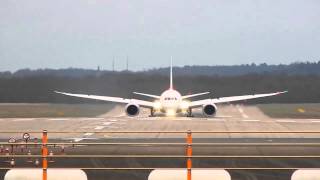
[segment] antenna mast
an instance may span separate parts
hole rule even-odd
[[[112,68],[113,73],[115,70],[115,57],[113,55]]]
[[[129,71],[129,63],[128,56],[127,54],[126,65],[126,71]]]

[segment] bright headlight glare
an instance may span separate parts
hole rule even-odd
[[[174,110],[170,109],[167,111],[167,116],[175,116],[175,112],[176,113]]]

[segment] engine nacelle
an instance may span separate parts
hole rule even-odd
[[[214,116],[216,114],[217,110],[217,106],[214,104],[206,104],[208,105],[203,105],[203,113],[208,116]]]
[[[139,105],[133,104],[128,104],[127,106],[126,104],[125,110],[127,115],[130,116],[135,116],[139,114],[140,110],[140,109]]]

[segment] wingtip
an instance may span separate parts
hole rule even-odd
[[[286,91],[281,91],[277,93],[280,94],[288,93],[287,89]]]

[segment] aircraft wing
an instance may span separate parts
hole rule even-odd
[[[191,108],[198,107],[207,104],[213,104],[224,103],[236,101],[246,100],[258,98],[264,97],[273,96],[285,93],[288,91],[284,91],[282,92],[271,93],[263,94],[246,95],[238,96],[224,97],[212,99],[207,99],[195,101],[191,102],[190,105]]]
[[[159,99],[160,99],[160,96],[150,94],[135,92],[132,93],[140,95],[154,98]]]
[[[61,94],[69,96],[78,97],[82,98],[98,100],[105,101],[120,103],[126,104],[133,103],[138,105],[144,107],[152,108],[153,106],[153,102],[146,101],[142,100],[134,99],[127,99],[118,97],[100,96],[95,95],[79,94],[66,93],[64,92],[55,91],[55,93]]]

